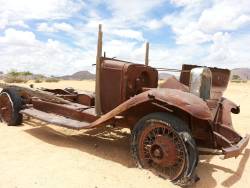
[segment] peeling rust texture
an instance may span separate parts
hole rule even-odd
[[[152,88],[156,88],[158,84],[158,74],[157,70],[151,67],[145,65],[139,64],[135,64],[128,62],[114,59],[106,58],[102,58],[101,81],[101,92],[102,110],[103,114],[108,112],[135,95],[141,93],[145,87]]]
[[[163,88],[176,89],[186,92],[190,91],[189,90],[188,86],[185,85],[181,83],[173,76],[171,77],[170,77],[164,80],[164,82],[159,85],[159,88]]]
[[[179,108],[195,117],[199,119],[208,120],[212,120],[212,116],[210,111],[208,107],[205,102],[201,99],[189,93],[173,89],[160,88],[158,89],[152,89],[135,96],[120,105],[113,110],[104,115],[99,119],[95,122],[94,121],[93,126],[104,123],[104,122],[109,120],[113,117],[121,114],[125,112],[129,109],[140,104],[153,100],[159,101],[163,101],[171,106],[173,106]],[[145,109],[146,112],[149,109]]]
[[[202,99],[200,95],[195,95],[189,90],[192,83],[190,80],[190,73],[193,68],[200,67],[195,65],[183,65],[181,74],[180,81],[172,77],[168,79],[158,88],[158,73],[157,69],[145,65],[133,63],[105,57],[101,57],[100,78],[100,94],[102,115],[96,114],[95,103],[95,94],[85,92],[77,91],[72,88],[60,89],[47,89],[43,88],[38,90],[16,86],[12,86],[0,83],[0,87],[7,88],[14,88],[21,97],[23,106],[20,113],[24,114],[52,123],[76,130],[94,128],[111,124],[115,126],[133,128],[138,120],[151,113],[159,112],[172,113],[187,123],[196,142],[199,147],[205,147],[209,149],[218,149],[222,151],[226,158],[237,156],[246,146],[249,139],[249,135],[243,138],[233,129],[231,113],[240,113],[240,107],[223,97],[223,93],[226,89],[228,85],[230,74],[229,69],[210,68],[210,82],[204,86],[207,91],[211,91],[209,96]],[[1,101],[1,110],[4,111],[6,106],[10,101]],[[2,94],[2,100],[10,100],[8,99]],[[203,79],[202,74],[198,79]],[[211,81],[211,73],[212,75],[212,84]]]
[[[223,93],[226,89],[228,85],[230,77],[230,70],[226,69],[215,68],[211,68],[209,67],[212,73],[212,89],[211,98],[214,99],[220,99],[223,95]],[[185,85],[189,87],[190,76],[190,72],[193,68],[200,67],[202,66],[192,65],[188,65],[184,64],[182,67],[182,71],[183,70],[180,76],[180,82]]]

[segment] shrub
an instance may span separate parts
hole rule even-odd
[[[36,75],[34,81],[36,83],[42,83],[45,79],[46,77],[44,75],[38,74],[40,75]]]
[[[32,73],[28,72],[18,72],[14,70],[11,70],[11,71],[7,73],[7,74],[4,78],[4,82],[9,83],[26,83],[28,81],[27,77],[28,75],[32,75]]]
[[[5,75],[4,82],[9,83],[26,83],[28,80],[22,77],[18,77],[7,75],[6,77]]]
[[[232,78],[232,80],[241,80],[240,76],[238,75],[233,75]]]
[[[44,80],[38,78],[33,81],[36,83],[42,83],[43,81]]]
[[[59,82],[60,80],[59,79],[54,77],[50,77],[50,78],[45,79],[45,82]]]

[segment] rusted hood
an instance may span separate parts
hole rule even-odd
[[[142,103],[153,101],[162,101],[171,106],[173,106],[179,108],[195,117],[199,119],[208,120],[212,120],[212,116],[210,111],[207,105],[203,100],[196,96],[192,94],[178,90],[174,89],[162,88],[156,88],[158,89],[153,89],[144,92],[131,98],[106,114],[105,114],[91,124],[92,128],[99,124],[101,124],[110,120],[116,116],[118,116],[122,114],[131,108]]]
[[[204,101],[200,98],[190,93],[174,89],[166,89],[163,88],[159,89],[153,89],[149,91],[148,92],[149,95],[153,95],[154,96],[156,100],[164,101],[168,104],[179,108],[187,112],[193,116],[197,118],[206,120],[210,120],[212,119],[212,115],[205,101]]]

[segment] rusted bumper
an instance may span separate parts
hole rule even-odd
[[[227,148],[222,149],[222,151],[224,155],[223,159],[225,159],[233,157],[238,157],[242,152],[242,151],[247,145],[249,141],[250,135],[247,134],[245,137],[240,140],[237,144]]]

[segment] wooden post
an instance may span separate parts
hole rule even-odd
[[[146,47],[145,60],[145,65],[148,66],[149,64],[149,42],[146,43]]]
[[[96,75],[95,92],[95,110],[97,115],[101,115],[102,114],[101,105],[101,92],[100,85],[101,65],[102,47],[102,34],[103,36],[102,30],[102,26],[100,23],[99,25],[98,39],[97,48],[96,65]]]

